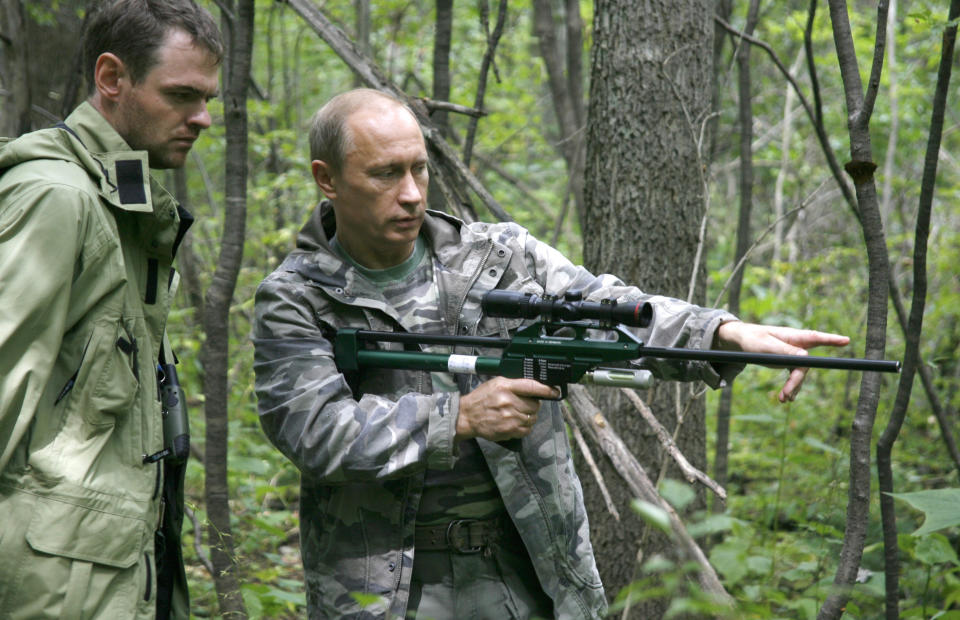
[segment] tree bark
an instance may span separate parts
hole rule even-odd
[[[735,315],[740,313],[740,297],[745,267],[743,260],[751,246],[751,223],[753,180],[753,162],[752,155],[753,129],[752,90],[750,64],[751,44],[742,40],[737,49],[738,81],[738,114],[740,137],[740,178],[739,187],[740,203],[734,262],[735,268],[730,278],[728,310]],[[727,478],[729,431],[733,394],[731,385],[723,389],[717,413],[716,454],[714,465],[714,479],[720,486],[726,486]],[[744,31],[747,36],[752,35],[757,23],[759,0],[750,0]],[[720,508],[722,503],[714,502],[715,509]]]
[[[691,267],[695,262],[699,232],[705,208],[700,137],[711,104],[712,40],[712,5],[705,0],[634,2],[630,0],[597,0],[595,7],[585,182],[585,265],[595,272],[613,272],[649,291],[687,298]],[[640,539],[649,535],[640,520],[632,516],[619,525],[611,521],[591,481],[584,480],[593,541],[602,577],[611,596],[635,578],[635,560]],[[674,385],[661,384],[647,401],[666,427],[673,427],[684,410],[686,419],[676,442],[694,466],[703,469],[706,456],[703,400],[690,401],[685,389],[678,399]],[[658,470],[662,452],[658,443],[622,404],[608,401],[615,391],[607,390],[601,407],[616,427],[630,452],[643,457],[641,464]],[[668,601],[648,601],[634,609],[635,618],[662,617]],[[675,557],[675,549],[661,536],[653,536],[643,547],[645,555],[659,553]],[[704,299],[702,266],[696,267],[694,301]],[[630,498],[631,490],[620,487],[612,490],[615,497]],[[605,473],[608,483],[615,477]]]
[[[432,98],[437,101],[449,101],[451,89],[450,62],[453,16],[453,0],[436,0],[435,6],[436,14],[436,21],[434,35]],[[445,137],[448,130],[448,111],[440,109],[431,112],[430,118]]]
[[[586,143],[583,135],[586,113],[583,97],[582,41],[582,21],[578,3],[571,0],[565,2],[563,37],[559,37],[552,0],[534,0],[534,33],[538,41],[541,57],[547,70],[548,83],[559,130],[558,149],[566,165],[569,181],[569,194],[573,201],[579,224],[583,231],[584,154]]]
[[[214,579],[221,615],[232,618],[246,618],[247,614],[240,591],[232,533],[228,481],[228,365],[230,308],[241,264],[245,239],[248,137],[246,102],[251,63],[254,15],[254,0],[239,0],[233,7],[234,18],[229,29],[228,52],[224,73],[224,113],[226,129],[225,168],[225,207],[219,257],[214,275],[206,295],[203,321],[205,340],[201,350],[203,363],[206,424],[205,463],[205,500],[209,520],[208,541],[211,551],[210,558],[214,568]]]
[[[30,114],[31,100],[28,77],[26,36],[23,6],[20,0],[0,0],[0,135],[14,137],[31,130]]]
[[[876,167],[873,158],[869,127],[883,63],[886,27],[886,0],[881,0],[878,5],[878,19],[873,61],[866,94],[863,90],[845,0],[829,0],[833,33],[844,90],[849,130],[851,159],[844,167],[854,183],[857,207],[868,258],[868,302],[865,358],[882,359],[885,350],[888,294],[889,263],[874,175]],[[881,384],[879,373],[864,373],[851,433],[849,487],[844,540],[833,588],[818,613],[818,620],[840,618],[855,582],[862,557],[868,519],[871,480],[870,449]]]
[[[885,572],[885,601],[886,619],[893,620],[899,619],[899,550],[894,499],[888,494],[893,493],[892,450],[905,418],[920,357],[919,350],[927,286],[926,259],[932,206],[947,98],[950,83],[957,29],[955,21],[960,14],[960,0],[952,0],[948,20],[951,25],[943,31],[940,64],[934,97],[916,221],[913,260],[913,295],[906,333],[907,338],[903,366],[894,405],[887,425],[877,443],[877,462],[884,544]]]

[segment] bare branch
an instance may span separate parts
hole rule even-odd
[[[583,386],[571,384],[568,402],[575,418],[581,427],[603,451],[635,496],[662,509],[668,516],[672,530],[680,546],[690,559],[699,564],[698,581],[701,588],[724,602],[732,604],[733,600],[725,589],[703,551],[687,531],[673,507],[660,496],[652,482],[636,458],[632,455],[601,413]]]
[[[212,578],[215,570],[210,559],[203,548],[202,531],[197,517],[195,513],[189,505],[184,505],[184,514],[190,519],[193,525],[194,539],[193,546],[199,560]]]
[[[859,221],[860,217],[858,210],[856,198],[834,154],[827,135],[819,116],[810,105],[806,97],[796,81],[771,47],[766,43],[754,37],[741,33],[718,17],[714,17],[715,21],[725,29],[746,41],[763,49],[773,61],[776,66],[794,89],[814,128],[828,165],[841,190],[846,201]],[[818,87],[814,87],[815,92],[818,92]]]
[[[504,28],[507,10],[507,0],[501,0],[498,9],[497,22],[493,32],[489,33],[486,17],[486,2],[482,4],[483,9],[482,13],[484,25],[487,32],[487,47],[481,65],[474,108],[480,110],[483,106],[489,70],[493,66],[495,71],[494,58],[495,52]],[[478,117],[472,117],[469,123],[463,153],[463,162],[468,167],[471,159],[478,121]]]
[[[620,516],[607,487],[604,478],[597,465],[594,459],[591,451],[576,421],[570,413],[567,407],[563,407],[564,416],[577,444],[580,449],[585,462],[593,475],[603,498],[608,511],[618,523],[621,521]]]
[[[631,402],[644,420],[653,430],[665,451],[673,460],[679,468],[688,482],[693,483],[699,482],[711,490],[716,495],[725,501],[727,496],[725,489],[719,485],[708,476],[690,464],[678,447],[673,439],[635,390],[628,388],[619,389]]]
[[[438,101],[425,97],[421,97],[420,99],[429,111],[438,110],[450,111],[468,116],[479,118],[486,116],[488,113],[482,110],[448,102],[442,101]]]

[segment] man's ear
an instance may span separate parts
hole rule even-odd
[[[317,185],[328,199],[332,200],[336,198],[336,192],[334,176],[329,165],[325,162],[320,160],[312,160],[311,167],[312,174]]]
[[[124,82],[130,82],[129,74],[122,60],[113,53],[105,52],[99,56],[95,65],[94,77],[95,89],[103,99],[114,102],[118,99],[124,86]]]

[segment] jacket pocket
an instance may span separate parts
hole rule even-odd
[[[85,421],[92,426],[114,426],[117,417],[127,415],[134,405],[140,384],[136,371],[139,348],[137,340],[124,327],[122,321],[117,320],[96,325],[84,355],[82,365],[77,375],[71,408],[79,408]]]
[[[43,496],[37,496],[33,514],[26,536],[27,543],[33,550],[48,554],[122,569],[131,567],[137,562],[144,545],[145,522],[141,519]]]

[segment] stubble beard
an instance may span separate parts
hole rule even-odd
[[[122,124],[118,131],[132,150],[146,151],[148,156],[148,164],[151,169],[174,169],[182,167],[185,163],[189,150],[176,149],[171,145],[167,143],[152,144],[153,141],[148,134],[149,128],[153,126],[153,120],[135,100],[128,100],[117,109]]]

